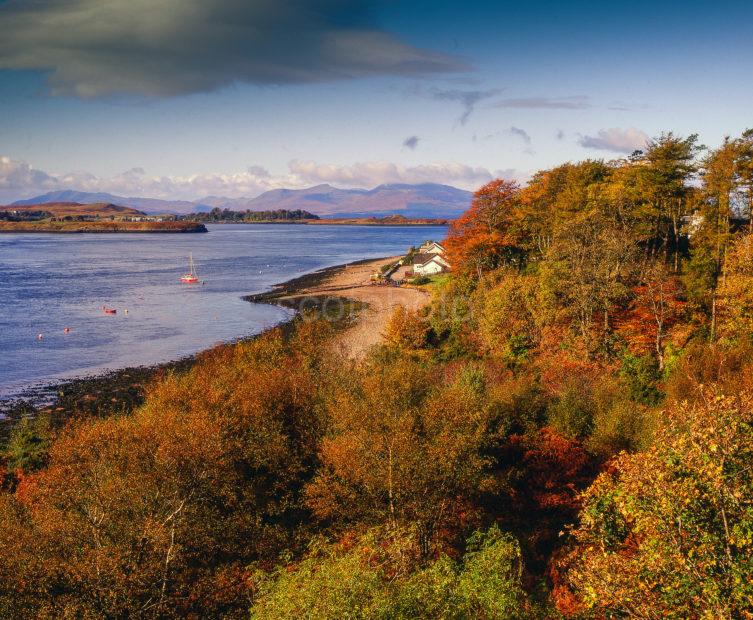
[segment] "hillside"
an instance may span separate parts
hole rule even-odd
[[[433,218],[454,219],[470,206],[471,193],[464,190],[442,184],[397,184],[381,185],[371,189],[342,189],[324,184],[300,190],[286,189],[271,190],[253,198],[231,198],[219,196],[208,196],[195,201],[175,201],[141,197],[126,197],[103,193],[89,193],[68,190],[53,192],[13,203],[13,207],[65,202],[92,203],[113,203],[137,209],[149,214],[162,213],[186,214],[196,212],[207,212],[214,208],[244,211],[307,210],[319,216],[352,218],[398,214],[410,218]]]
[[[79,216],[94,216],[98,217],[123,216],[143,216],[147,214],[134,208],[110,203],[93,203],[83,204],[76,202],[51,202],[49,203],[37,203],[25,205],[13,205],[6,207],[0,207],[2,211],[9,210],[23,212],[36,212],[43,211],[49,213],[54,217]]]
[[[27,199],[15,201],[11,206],[16,207],[65,202],[86,203],[109,203],[121,205],[149,214],[178,213],[182,214],[200,211],[209,211],[211,207],[203,205],[198,202],[175,200],[167,200],[139,197],[125,197],[107,193],[98,193],[69,190],[51,192]]]
[[[203,352],[176,372],[156,370],[148,382],[125,370],[110,382],[57,386],[61,399],[30,415],[25,405],[9,415],[13,425],[0,441],[0,618],[64,617],[227,618],[339,620],[344,617],[445,619],[753,618],[753,546],[753,232],[733,222],[753,208],[753,137],[753,130],[710,151],[697,145],[697,135],[660,134],[642,154],[617,162],[587,160],[538,171],[526,187],[499,178],[478,189],[468,212],[453,222],[443,243],[452,271],[415,288],[371,286],[371,275],[395,259],[342,266],[294,279],[249,301],[273,301],[302,312],[283,327]],[[751,199],[742,214],[729,195]],[[154,599],[164,602],[158,613],[142,613]],[[691,231],[676,224],[692,215],[698,223]]]

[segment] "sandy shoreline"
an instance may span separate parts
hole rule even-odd
[[[354,300],[362,304],[355,321],[336,336],[333,347],[348,357],[358,358],[371,346],[378,343],[391,313],[398,304],[415,309],[429,302],[428,293],[414,289],[372,286],[369,282],[370,274],[395,258],[383,258],[365,260],[324,268],[276,285],[268,292],[244,297],[248,302],[277,304],[300,310],[312,306],[311,301],[336,305],[339,301]],[[107,415],[111,413],[126,413],[143,402],[143,388],[158,375],[171,371],[184,371],[191,367],[200,351],[191,356],[150,366],[129,367],[49,384],[41,383],[18,396],[0,400],[0,423],[4,413],[10,421],[39,409],[49,409],[64,417],[78,413],[86,415]],[[274,327],[289,329],[297,317],[293,318]],[[238,340],[252,339],[265,332],[261,332]],[[0,436],[3,429],[8,424],[0,424]]]
[[[363,306],[356,321],[336,336],[333,347],[345,356],[354,359],[361,358],[369,348],[380,342],[389,318],[398,306],[403,306],[410,310],[418,310],[430,301],[430,295],[423,290],[390,286],[376,286],[371,284],[369,277],[383,265],[395,262],[400,256],[373,260],[361,261],[343,266],[299,286],[281,286],[257,301],[276,303],[302,311],[306,309],[309,299],[315,298],[329,305],[330,310],[338,310],[338,300],[354,300]]]

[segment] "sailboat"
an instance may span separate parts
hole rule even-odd
[[[197,283],[199,280],[195,272],[194,263],[193,264],[192,252],[189,257],[190,272],[180,277],[180,281],[184,283]]]

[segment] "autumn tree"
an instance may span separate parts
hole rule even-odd
[[[386,343],[399,349],[406,351],[415,351],[420,349],[427,344],[429,332],[429,326],[426,321],[415,312],[411,312],[400,304],[393,312],[386,326],[383,338]]]
[[[620,316],[618,332],[626,339],[629,348],[640,355],[649,350],[655,357],[659,372],[663,372],[665,365],[665,345],[671,329],[683,316],[685,304],[682,298],[682,290],[678,278],[668,273],[664,264],[656,263],[648,267],[642,275],[641,283],[633,289],[633,299],[626,311]]]
[[[580,506],[580,493],[593,480],[594,462],[579,442],[564,437],[551,428],[546,427],[526,435],[513,434],[498,443],[493,451],[496,486],[488,485],[495,492],[484,498],[484,503],[505,529],[515,533],[523,544],[530,562],[541,571],[549,556],[558,543],[559,533],[565,525],[574,519]]]
[[[446,242],[449,260],[456,271],[475,273],[478,277],[484,272],[506,264],[520,266],[524,260],[524,254],[522,246],[522,233],[518,212],[520,189],[516,183],[503,180],[495,180],[480,188],[475,194],[469,210],[451,224]]]
[[[743,207],[742,211],[749,220],[749,232],[753,233],[753,129],[747,129],[741,136],[737,142],[738,154],[736,165],[737,182],[742,195],[741,200]]]
[[[707,389],[696,405],[680,404],[670,407],[652,448],[643,453],[621,456],[587,491],[578,526],[573,531],[575,546],[564,566],[568,567],[568,581],[584,608],[599,616],[618,616],[652,618],[742,618],[753,614],[752,514],[753,474],[749,465],[753,456],[753,399],[749,394],[730,399]]]
[[[718,299],[718,336],[728,340],[749,340],[753,332],[753,235],[748,234],[737,240],[730,249],[725,265],[717,295]]]
[[[538,344],[540,338],[538,292],[537,279],[533,276],[520,274],[512,270],[500,270],[482,282],[472,298],[475,310],[475,322],[482,351],[511,365],[518,364],[527,358],[530,350]]]
[[[525,231],[526,249],[537,259],[544,258],[560,228],[589,215],[593,208],[595,188],[607,178],[610,173],[609,167],[601,161],[588,160],[578,163],[567,163],[552,169],[538,172],[521,192],[520,220]]]
[[[165,617],[246,615],[244,568],[251,560],[273,559],[280,550],[291,545],[293,533],[308,517],[299,495],[314,466],[319,437],[317,383],[327,377],[316,347],[305,337],[298,337],[292,350],[277,332],[253,342],[221,347],[203,355],[190,372],[165,378],[148,393],[146,405],[131,415],[70,425],[52,444],[47,467],[22,479],[13,495],[4,495],[0,502],[0,600],[12,617]]]
[[[689,184],[697,170],[696,157],[701,147],[697,144],[698,136],[694,134],[684,138],[667,131],[649,142],[641,161],[641,190],[645,206],[643,217],[649,218],[653,225],[653,238],[647,248],[649,255],[654,256],[663,249],[667,261],[671,258],[675,272],[679,271],[679,264],[681,241],[681,218],[688,212],[688,201],[693,191]]]
[[[483,478],[486,461],[482,449],[489,429],[484,404],[485,380],[474,367],[467,367],[445,381],[415,360],[394,356],[379,363],[375,360],[363,366],[350,384],[337,392],[328,404],[330,429],[321,446],[322,468],[307,489],[308,504],[320,519],[335,524],[345,524],[359,521],[370,524],[416,522],[419,526],[425,550],[440,528],[452,523],[466,500],[471,499]]]
[[[541,268],[542,283],[544,299],[570,319],[585,342],[594,339],[593,330],[598,324],[601,328],[603,342],[612,330],[610,318],[615,306],[628,298],[630,285],[636,269],[636,246],[621,233],[622,229],[611,220],[595,216],[590,218],[575,221],[561,230],[553,243]]]
[[[414,533],[410,527],[386,530],[375,528],[358,538],[350,536],[335,544],[316,542],[305,559],[293,565],[281,567],[270,575],[259,570],[253,577],[256,587],[251,616],[255,620],[281,620],[291,618],[318,618],[323,620],[387,618],[414,618],[443,619],[484,618],[489,620],[534,617],[534,610],[521,586],[522,562],[519,546],[513,538],[494,527],[485,532],[477,532],[467,542],[465,554],[458,560],[439,552],[429,561],[423,561]]]

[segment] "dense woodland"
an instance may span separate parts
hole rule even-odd
[[[695,136],[661,135],[626,160],[571,163],[537,173],[525,187],[498,179],[477,191],[471,209],[452,225],[446,242],[454,273],[434,287],[434,303],[419,314],[397,311],[380,345],[361,362],[347,362],[329,351],[329,324],[301,320],[292,336],[275,330],[253,341],[209,350],[188,372],[170,374],[150,385],[145,404],[129,415],[79,416],[61,425],[42,415],[19,424],[7,442],[0,505],[0,616],[93,618],[216,617],[245,618],[753,618],[753,289],[753,131],[711,150],[700,146]]]
[[[239,211],[223,208],[215,207],[207,212],[192,213],[181,217],[181,219],[187,219],[192,221],[209,222],[253,222],[282,220],[283,221],[310,220],[318,220],[319,216],[304,210],[297,209],[291,210],[282,209],[262,211],[255,211],[247,210]]]

